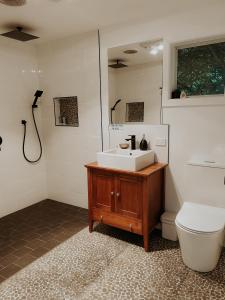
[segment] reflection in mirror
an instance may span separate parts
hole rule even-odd
[[[128,123],[160,124],[161,99],[162,83],[163,57],[163,43],[162,39],[157,41],[148,41],[140,43],[136,43],[108,49],[108,67],[109,89],[109,98],[110,120],[111,123],[121,124]]]

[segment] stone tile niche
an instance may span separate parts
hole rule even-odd
[[[54,102],[55,120],[55,125],[58,126],[66,126],[79,127],[78,108],[78,101],[77,96],[72,96],[68,97],[57,97],[53,98]]]
[[[131,103],[126,103],[126,122],[144,122],[144,102],[129,102]]]

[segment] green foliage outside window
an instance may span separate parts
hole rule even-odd
[[[177,88],[185,91],[188,96],[197,95],[209,95],[224,94],[225,68],[225,42],[220,42],[222,43],[217,43],[200,46],[178,49],[177,74]]]

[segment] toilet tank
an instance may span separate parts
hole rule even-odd
[[[214,162],[210,161],[192,160],[187,162],[184,169],[185,189],[184,197],[183,201],[189,201],[198,203],[202,204],[206,204],[218,207],[222,207],[225,208],[225,161]]]

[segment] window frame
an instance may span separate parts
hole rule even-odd
[[[164,67],[164,78],[163,103],[163,107],[198,106],[225,106],[225,94],[205,95],[196,95],[190,96],[184,99],[175,98],[177,99],[172,99],[172,92],[177,86],[177,61],[178,49],[187,48],[195,46],[199,46],[204,45],[211,44],[219,42],[225,42],[225,35],[218,37],[213,37],[202,39],[192,40],[190,41],[170,43],[169,41],[165,41],[164,46],[165,44],[164,51],[164,56],[163,60],[165,64]]]

